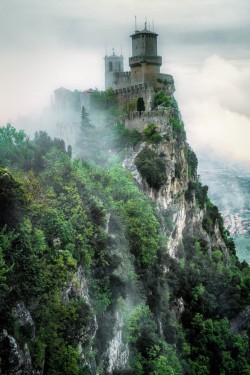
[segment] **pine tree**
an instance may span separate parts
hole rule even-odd
[[[89,119],[89,115],[86,110],[84,106],[82,106],[81,117],[81,129],[85,129],[93,126],[90,121]]]

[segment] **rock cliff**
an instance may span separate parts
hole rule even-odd
[[[0,259],[6,285],[3,289],[4,299],[8,305],[1,304],[0,367],[3,374],[187,374],[248,373],[246,335],[249,316],[249,267],[237,260],[233,243],[225,229],[218,210],[207,197],[207,187],[201,184],[197,175],[197,158],[187,142],[183,123],[176,105],[147,114],[134,114],[125,120],[127,128],[138,140],[128,147],[121,167],[114,165],[107,170],[73,161],[66,155],[50,151],[44,158],[47,164],[34,176],[31,172],[24,171],[29,208],[20,221],[22,225],[0,231],[4,262]],[[17,204],[19,199],[14,191],[10,199]],[[21,252],[23,259],[23,268],[19,266]]]

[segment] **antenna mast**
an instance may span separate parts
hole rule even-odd
[[[137,31],[137,17],[135,15],[135,31]]]

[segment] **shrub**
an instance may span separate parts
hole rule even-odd
[[[175,134],[178,135],[185,134],[184,125],[183,121],[178,118],[174,117],[171,117],[170,120],[170,124],[172,127]]]
[[[187,151],[186,157],[188,164],[189,170],[188,168],[189,173],[189,177],[195,177],[198,165],[198,160],[194,151],[190,148],[188,148]]]
[[[157,126],[154,124],[150,124],[144,129],[143,133],[147,142],[152,143],[158,143],[163,139],[161,135],[159,134],[157,130]]]
[[[171,99],[168,97],[167,96],[165,92],[161,91],[159,91],[155,96],[155,104],[156,106],[163,105],[165,107],[169,107],[171,104]]]
[[[148,148],[144,148],[137,156],[135,160],[136,167],[137,167],[143,178],[145,178],[150,187],[158,189],[164,184],[166,178],[165,165],[161,159],[156,152]]]

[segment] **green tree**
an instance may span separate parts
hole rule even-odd
[[[148,148],[144,148],[137,156],[135,160],[136,167],[137,167],[143,178],[145,178],[150,187],[158,189],[165,183],[166,177],[165,164],[155,151]]]
[[[139,97],[137,101],[137,110],[141,115],[141,112],[145,111],[145,106],[144,99],[141,97]]]

